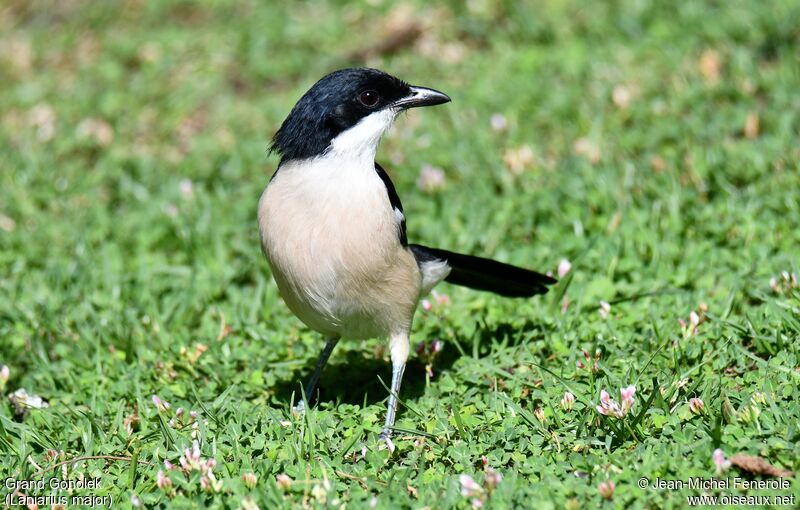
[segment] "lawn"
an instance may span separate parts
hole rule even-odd
[[[0,497],[92,497],[113,507],[212,508],[683,508],[695,494],[716,496],[732,507],[736,496],[766,496],[775,508],[798,507],[800,486],[790,472],[800,471],[800,292],[795,275],[800,268],[800,3],[785,1],[668,2],[654,0],[430,3],[190,1],[116,2],[6,0],[0,9],[0,368]],[[350,65],[369,65],[451,95],[452,104],[407,113],[383,141],[378,156],[404,201],[410,241],[490,257],[562,276],[548,295],[517,301],[442,284],[417,312],[392,453],[378,442],[390,374],[386,341],[341,341],[321,379],[319,404],[302,418],[291,415],[291,405],[322,347],[321,338],[293,317],[280,299],[260,249],[255,217],[257,200],[278,162],[266,152],[269,140],[298,97],[326,72]],[[730,482],[729,488],[655,488],[656,483],[693,480]],[[52,479],[97,481],[95,488],[37,488],[32,482]],[[22,389],[48,406],[26,409],[6,396]],[[737,479],[783,484],[759,489],[734,486]],[[67,508],[89,506],[88,500],[66,500]]]

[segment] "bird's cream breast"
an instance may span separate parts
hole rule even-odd
[[[399,322],[409,322],[419,296],[420,276],[413,256],[399,241],[396,216],[389,202],[384,185],[375,172],[359,172],[358,168],[331,169],[320,163],[282,167],[260,198],[258,215],[262,244],[282,296],[291,310],[310,327],[325,334],[356,338],[389,335]]]

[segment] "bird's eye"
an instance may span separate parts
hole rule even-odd
[[[363,105],[368,108],[373,108],[378,104],[380,97],[378,93],[372,90],[368,90],[360,93],[358,97],[359,102]]]

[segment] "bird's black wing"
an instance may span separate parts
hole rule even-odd
[[[485,258],[461,254],[414,244],[408,245],[405,220],[402,204],[391,179],[382,167],[376,161],[374,170],[384,183],[390,203],[399,220],[398,224],[399,238],[402,245],[410,248],[424,274],[429,262],[445,262],[449,268],[449,273],[444,279],[450,283],[511,297],[527,297],[548,292],[547,286],[556,283],[555,279],[537,272]]]
[[[406,229],[406,223],[402,204],[394,186],[390,178],[383,168],[375,161],[375,170],[377,174],[381,179],[385,185],[390,203],[399,219],[400,219],[398,227],[399,233],[399,238],[401,243],[405,248],[408,244]]]

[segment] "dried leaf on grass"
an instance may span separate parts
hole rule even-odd
[[[768,476],[773,477],[792,477],[795,475],[790,471],[779,468],[771,464],[761,457],[742,454],[736,454],[731,457],[730,461],[732,465],[737,467],[742,470],[754,475]]]

